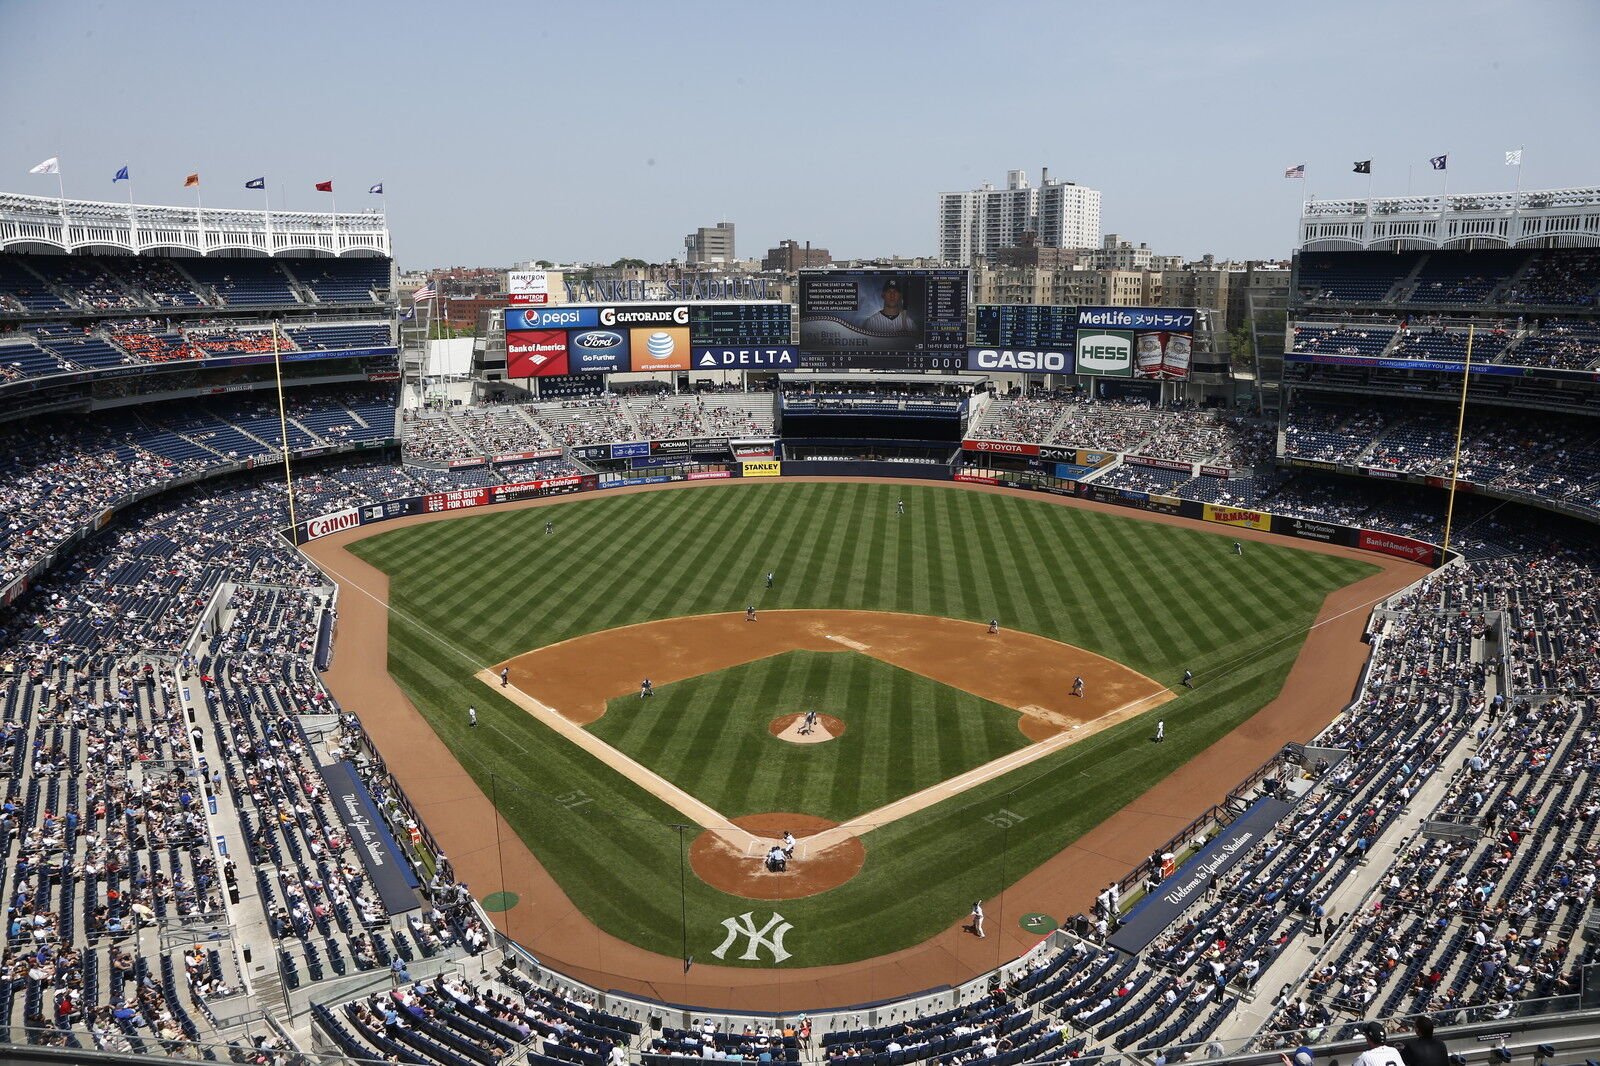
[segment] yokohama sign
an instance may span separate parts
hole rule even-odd
[[[314,540],[338,532],[360,526],[361,520],[358,512],[354,507],[313,518],[307,523],[305,540]]]

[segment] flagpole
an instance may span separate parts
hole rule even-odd
[[[1475,330],[1475,324],[1469,323],[1469,331],[1463,368],[1461,395],[1458,414],[1458,423],[1455,442],[1455,447],[1447,505],[1447,512],[1442,549],[1446,554],[1449,549],[1453,518],[1453,512],[1457,488],[1462,438]]]
[[[270,196],[267,182],[263,179],[262,184],[265,218],[265,228],[267,239],[267,253],[270,257],[276,253],[273,244],[273,230],[270,205]]]
[[[272,325],[273,357],[276,379],[276,387],[280,416],[280,429],[291,538],[292,543],[298,548],[294,492],[290,462],[290,452],[286,421],[286,408],[282,382],[278,323],[274,321]]]
[[[330,201],[332,205],[333,213],[332,223],[333,253],[335,256],[339,255],[338,242],[338,228],[336,195],[333,191],[330,184]]]
[[[196,190],[197,212],[197,225],[201,254],[204,255],[206,251],[205,228],[203,214],[203,198],[201,182],[197,179],[195,186]]]
[[[1520,191],[1522,183],[1523,162],[1522,164],[1524,147],[1520,145],[1517,154],[1517,162],[1516,166],[1517,176],[1515,193],[1518,200],[1520,200]]]

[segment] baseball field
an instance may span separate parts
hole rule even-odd
[[[387,576],[387,617],[388,671],[452,755],[401,775],[441,842],[480,790],[538,865],[505,858],[523,848],[466,825],[456,865],[501,869],[490,905],[531,949],[580,920],[649,953],[724,967],[823,967],[883,956],[956,928],[975,898],[994,898],[1226,736],[1278,695],[1328,594],[1378,572],[1371,562],[1252,537],[1236,556],[1236,530],[1207,531],[1010,494],[918,485],[778,482],[585,497],[394,528],[350,542],[348,550]],[[785,827],[802,837],[790,872],[767,873],[759,857]],[[782,946],[730,934],[735,919],[758,928],[781,909]],[[827,736],[796,738],[794,718],[811,709],[825,716]],[[1017,898],[990,921],[1014,926],[1026,909],[1067,916]],[[579,915],[536,886],[548,875]],[[567,961],[608,971],[627,964],[602,958]],[[385,752],[407,740],[374,732]],[[1316,694],[1336,708],[1350,690]],[[1295,736],[1255,738],[1269,750]],[[652,698],[637,695],[644,677],[655,681]],[[340,658],[359,650],[341,633]]]

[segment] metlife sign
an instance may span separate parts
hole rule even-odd
[[[1132,375],[1134,341],[1132,331],[1104,331],[1086,330],[1080,327],[1077,338],[1077,372],[1082,375],[1128,377]]]
[[[1195,330],[1196,312],[1192,308],[1081,307],[1078,312],[1078,328],[1080,335],[1086,329],[1099,329],[1141,331],[1166,331],[1189,332]]]
[[[696,369],[717,369],[728,370],[751,369],[796,369],[798,365],[798,349],[790,346],[737,348],[727,347],[694,347],[692,355],[692,366]]]
[[[1020,350],[985,348],[968,348],[967,369],[1004,372],[1039,373],[1073,373],[1073,360],[1071,352],[1046,350]]]

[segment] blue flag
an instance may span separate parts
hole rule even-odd
[[[113,179],[113,183],[123,180],[131,180],[128,166],[122,166],[116,173]]]
[[[1430,157],[1429,161],[1432,168],[1437,171],[1442,171],[1447,169],[1447,154],[1434,157]]]
[[[373,185],[369,188],[369,194],[382,194],[384,190],[381,182]]]
[[[245,189],[265,190],[265,181],[264,177],[259,177],[245,183]]]

